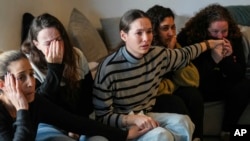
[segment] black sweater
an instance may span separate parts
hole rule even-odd
[[[108,126],[87,118],[73,115],[54,104],[42,97],[37,93],[35,99],[29,106],[29,110],[18,110],[16,119],[13,119],[9,114],[1,102],[0,107],[0,141],[32,141],[35,139],[38,123],[42,122],[45,123],[52,124],[58,127],[67,131],[71,131],[75,133],[82,134],[89,136],[93,136],[98,135],[106,137],[110,141],[124,140],[125,141],[128,133],[128,131],[124,131],[120,129]]]
[[[196,66],[199,72],[200,78],[200,85],[199,87],[202,93],[206,93],[206,95],[208,95],[212,93],[220,93],[224,91],[229,92],[230,90],[229,88],[237,83],[241,80],[245,78],[246,64],[243,50],[242,39],[240,38],[236,38],[232,40],[230,40],[232,46],[233,52],[233,54],[225,58],[217,64],[214,61],[211,56],[211,51],[207,51],[201,54],[200,56],[193,60],[194,65]],[[186,45],[192,44],[196,42],[201,42],[202,40],[197,39],[197,40],[190,43],[187,43],[187,36],[184,31],[182,31],[178,34],[177,38],[178,42],[183,46],[188,46]]]
[[[86,75],[85,73],[84,79],[82,79],[78,81],[79,85],[79,87],[69,91],[69,85],[60,86],[61,81],[64,68],[64,64],[47,64],[48,68],[48,69],[45,81],[41,84],[38,80],[36,83],[37,91],[41,94],[47,98],[52,102],[63,108],[71,113],[81,116],[88,117],[91,112],[93,112],[92,95],[93,79],[90,70]]]

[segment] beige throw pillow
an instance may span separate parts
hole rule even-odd
[[[106,47],[102,39],[97,30],[83,14],[78,10],[74,8],[72,11],[70,18],[68,29],[69,35],[73,45],[81,49],[86,57],[88,62],[97,62],[108,54]]]

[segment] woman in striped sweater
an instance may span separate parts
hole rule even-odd
[[[97,71],[94,83],[94,87],[93,91],[94,97],[93,101],[96,115],[96,119],[111,126],[122,128],[129,128],[132,126],[138,126],[141,130],[146,128],[151,129],[146,133],[136,140],[144,140],[157,141],[161,140],[176,141],[191,141],[194,129],[194,125],[188,116],[174,113],[168,113],[161,110],[165,108],[158,109],[157,105],[156,98],[159,85],[164,75],[171,70],[177,70],[185,66],[193,59],[208,48],[223,47],[224,41],[222,40],[208,40],[208,41],[195,44],[189,47],[173,50],[155,46],[150,46],[153,38],[151,20],[146,13],[138,9],[134,9],[126,12],[122,17],[120,23],[120,35],[124,45],[115,52],[106,58],[100,65]]]

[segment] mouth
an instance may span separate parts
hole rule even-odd
[[[148,44],[140,46],[144,49],[150,48],[149,47],[149,45]]]
[[[34,95],[36,93],[34,92],[29,92],[31,93],[27,93],[26,96]]]

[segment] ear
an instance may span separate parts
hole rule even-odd
[[[38,46],[38,41],[34,40],[32,40],[33,44],[36,46]]]
[[[4,85],[4,82],[1,78],[0,80],[0,89],[3,89]]]
[[[126,42],[127,37],[127,33],[125,33],[122,29],[120,32],[121,39],[125,42]]]

